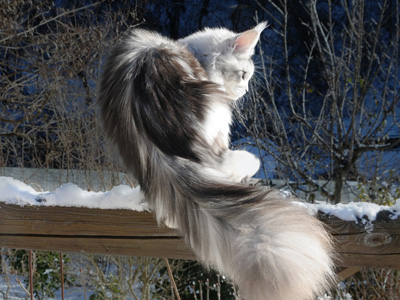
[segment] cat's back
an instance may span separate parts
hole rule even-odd
[[[100,84],[99,99],[105,120],[113,118],[110,123],[114,133],[121,131],[115,127],[137,127],[136,134],[151,140],[152,144],[166,154],[185,158],[195,161],[199,161],[199,154],[195,153],[193,144],[204,144],[204,140],[209,140],[208,130],[203,130],[205,120],[209,120],[210,110],[214,111],[217,104],[220,103],[218,107],[226,111],[227,120],[225,127],[229,127],[230,113],[229,107],[219,85],[209,81],[205,70],[191,52],[182,44],[172,40],[157,33],[141,29],[134,29],[124,36],[111,52],[107,60]]]
[[[155,32],[142,29],[133,29],[124,35],[112,50],[109,57],[109,62],[111,61],[114,67],[118,68],[122,63],[140,63],[140,62],[146,54],[153,54],[158,51],[169,51],[176,54],[180,53],[182,47],[170,39]]]

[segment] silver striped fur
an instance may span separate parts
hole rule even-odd
[[[235,160],[242,158],[256,161],[248,152],[236,152],[228,149],[232,98],[221,84],[210,80],[212,69],[195,57],[197,51],[189,51],[191,38],[174,41],[150,31],[135,29],[125,35],[112,50],[105,65],[99,87],[99,101],[105,133],[111,142],[116,145],[126,167],[138,181],[159,222],[177,228],[186,242],[205,265],[215,268],[230,278],[238,285],[240,295],[247,300],[299,300],[312,299],[329,288],[334,277],[331,240],[322,224],[292,197],[273,189],[243,185],[230,177],[223,166],[235,165]],[[253,170],[244,173],[243,179],[254,174]],[[265,25],[258,27],[258,37]],[[229,38],[236,38],[237,34],[229,33]],[[214,30],[208,29],[207,34],[212,36]],[[217,29],[219,37],[223,30]],[[215,120],[221,114],[220,120]]]

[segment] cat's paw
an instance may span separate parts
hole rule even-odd
[[[172,229],[178,229],[178,226],[174,220],[170,219],[165,219],[164,221],[164,225]]]
[[[222,171],[228,176],[230,180],[234,182],[239,183],[246,181],[254,175],[258,170],[260,166],[260,162],[258,158],[249,152],[240,150],[241,151],[231,151],[227,152],[224,156],[224,161],[222,165]]]

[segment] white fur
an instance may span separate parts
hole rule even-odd
[[[233,182],[238,183],[246,181],[255,175],[258,170],[260,166],[260,162],[258,158],[249,152],[240,150],[236,151],[231,151],[229,150],[224,153],[224,160],[221,166],[221,171],[228,176],[229,179]]]
[[[211,29],[207,28],[204,30],[193,34],[183,39],[179,40],[179,43],[186,46],[196,57],[206,71],[210,80],[220,84],[223,89],[232,100],[238,99],[247,93],[249,81],[254,72],[254,66],[251,57],[254,52],[254,48],[259,38],[260,34],[266,26],[264,22],[254,28],[243,33],[238,34],[223,28]],[[203,134],[210,145],[213,145],[217,139],[220,144],[222,140],[224,145],[228,149],[231,118],[231,110],[226,104],[216,101],[209,109],[205,120],[201,125]],[[224,156],[222,164],[217,166],[210,166],[218,169],[217,174],[222,173],[227,178],[233,182],[240,182],[253,176],[257,171],[260,164],[258,159],[253,155],[244,151],[231,151],[227,150]]]
[[[118,146],[125,163],[139,181],[149,203],[154,210],[158,221],[177,228],[188,244],[204,264],[214,267],[231,278],[239,287],[239,293],[247,300],[310,300],[329,287],[333,276],[332,248],[330,238],[320,222],[299,205],[294,204],[294,200],[276,190],[235,184],[253,175],[259,167],[259,160],[247,151],[232,151],[228,149],[231,114],[228,101],[241,97],[247,88],[248,81],[254,70],[250,57],[254,51],[254,47],[265,24],[261,24],[241,34],[236,34],[224,29],[207,29],[182,40],[177,43],[152,32],[137,30],[127,42],[131,49],[124,46],[125,53],[117,52],[107,64],[106,72],[103,76],[99,96],[106,133]],[[201,114],[200,132],[194,132],[205,137],[195,141],[191,146],[200,157],[199,161],[165,153],[151,141],[132,117],[132,101],[151,101],[155,96],[144,89],[140,95],[145,95],[143,99],[135,99],[131,93],[133,76],[130,81],[121,78],[130,66],[135,74],[135,64],[141,65],[138,56],[155,47],[168,48],[171,58],[182,67],[171,70],[182,72],[182,82],[196,75],[190,68],[191,59],[185,59],[187,48],[195,55],[206,71],[210,80],[220,84],[225,93],[215,90],[215,84],[200,81],[202,88],[209,87],[201,100],[206,101],[205,116]],[[158,67],[150,62],[151,71]],[[216,144],[220,144],[215,151],[211,148]],[[192,114],[191,119],[196,120],[197,114]],[[163,115],[164,111],[160,109],[157,113]],[[160,98],[155,100],[164,101],[169,99]],[[147,86],[141,80],[141,86]],[[169,128],[169,134],[175,129]]]
[[[227,149],[229,142],[229,136],[231,120],[232,116],[229,107],[225,104],[220,102],[216,102],[208,109],[205,121],[201,125],[203,134],[211,146],[219,136],[222,140]]]
[[[266,28],[266,23],[260,23],[254,28],[243,33],[238,34],[223,28],[211,29],[207,28],[178,41],[180,44],[185,45],[199,61],[208,74],[209,79],[223,86],[229,97],[234,100],[238,99],[244,95],[248,89],[248,83],[254,72],[254,65],[250,59],[254,52],[254,48],[262,31]],[[248,47],[239,47],[238,44],[243,39],[249,43]],[[246,75],[242,78],[243,71]]]

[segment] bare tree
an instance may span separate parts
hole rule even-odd
[[[259,83],[262,87],[255,88],[246,111],[247,126],[258,147],[273,157],[277,164],[277,175],[295,183],[293,188],[319,191],[334,203],[340,202],[342,189],[346,181],[368,179],[368,173],[363,171],[362,164],[379,154],[398,148],[400,143],[399,130],[400,77],[399,44],[400,31],[399,16],[399,1],[386,1],[375,3],[374,7],[367,7],[367,1],[362,0],[346,1],[328,1],[322,4],[314,0],[304,2],[301,7],[305,13],[302,17],[302,29],[310,38],[304,46],[307,51],[305,56],[296,56],[289,41],[293,38],[289,25],[292,17],[288,1],[276,1],[270,0],[267,7],[258,3],[272,19],[272,28],[275,32],[274,44],[281,50],[277,56],[262,56],[263,66]],[[399,176],[397,163],[391,167],[396,168],[393,173],[397,181]],[[333,192],[327,188],[329,182],[334,184]],[[317,179],[327,180],[322,185]]]
[[[104,0],[84,1],[67,1],[56,4],[52,1],[2,1],[0,7],[0,166],[11,166],[74,169],[116,169],[105,145],[96,114],[96,106],[95,102],[97,79],[101,68],[102,60],[120,32],[141,23],[144,1],[121,1],[111,7],[112,2]]]

